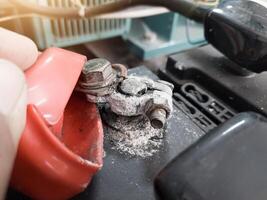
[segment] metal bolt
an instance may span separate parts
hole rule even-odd
[[[85,65],[82,71],[81,77],[83,85],[91,87],[93,86],[97,86],[105,84],[105,82],[115,77],[115,75],[114,75],[111,63],[105,59],[97,58],[99,59],[93,59],[88,61]]]
[[[167,117],[167,113],[164,109],[160,108],[156,108],[158,109],[153,110],[148,117],[149,117],[151,125],[156,129],[160,129],[163,128],[166,122]]]
[[[120,88],[123,93],[127,95],[136,96],[140,96],[147,92],[147,85],[144,83],[140,81],[137,80],[139,79],[131,78],[129,76],[129,78],[121,82]]]

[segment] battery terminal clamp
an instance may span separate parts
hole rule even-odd
[[[147,117],[154,128],[159,129],[164,127],[173,110],[172,97],[174,86],[170,83],[160,80],[155,81],[145,77],[127,76],[127,69],[124,65],[118,64],[112,64],[108,61],[101,58],[90,60],[86,63],[82,71],[79,82],[76,89],[86,94],[87,101],[103,105],[112,112],[120,116],[133,117],[142,115]]]

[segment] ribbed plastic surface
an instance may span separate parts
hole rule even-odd
[[[46,48],[50,46],[58,46],[62,47],[91,41],[121,35],[128,31],[130,24],[130,20],[126,19],[96,19],[92,18],[70,19],[61,18],[59,19],[42,19],[41,21],[37,20],[34,21],[35,25],[35,31],[40,38],[36,40],[43,40],[41,41],[36,41],[40,48]],[[41,5],[44,5],[54,7],[74,7],[75,5],[69,0],[37,0],[35,1]],[[116,0],[81,0],[82,3],[87,6],[95,6],[106,3],[111,2],[118,1]]]

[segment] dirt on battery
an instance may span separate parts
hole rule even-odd
[[[112,149],[116,150],[122,153],[132,156],[144,158],[152,156],[157,152],[158,152],[161,147],[163,143],[164,129],[156,129],[152,127],[149,120],[145,116],[131,117],[115,116],[117,115],[110,116],[109,114],[108,121],[107,132],[105,136],[112,145]]]

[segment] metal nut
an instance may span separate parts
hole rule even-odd
[[[128,79],[126,79],[123,81],[122,81],[120,86],[121,92],[127,95],[136,96],[140,96],[146,93],[147,91],[147,85],[144,83],[140,81],[138,81],[138,79],[132,77],[128,77]]]
[[[81,77],[82,79],[82,86],[92,87],[103,86],[107,85],[109,83],[113,81],[111,80],[115,77],[111,63],[105,59],[97,58],[98,59],[93,59],[88,61],[85,65],[82,71]]]
[[[146,112],[147,114],[154,110],[158,108],[161,108],[165,110],[167,114],[167,118],[169,116],[172,111],[173,107],[172,102],[172,96],[164,92],[160,91],[154,91],[153,94],[153,98],[149,99],[151,100],[147,102],[146,107]]]

